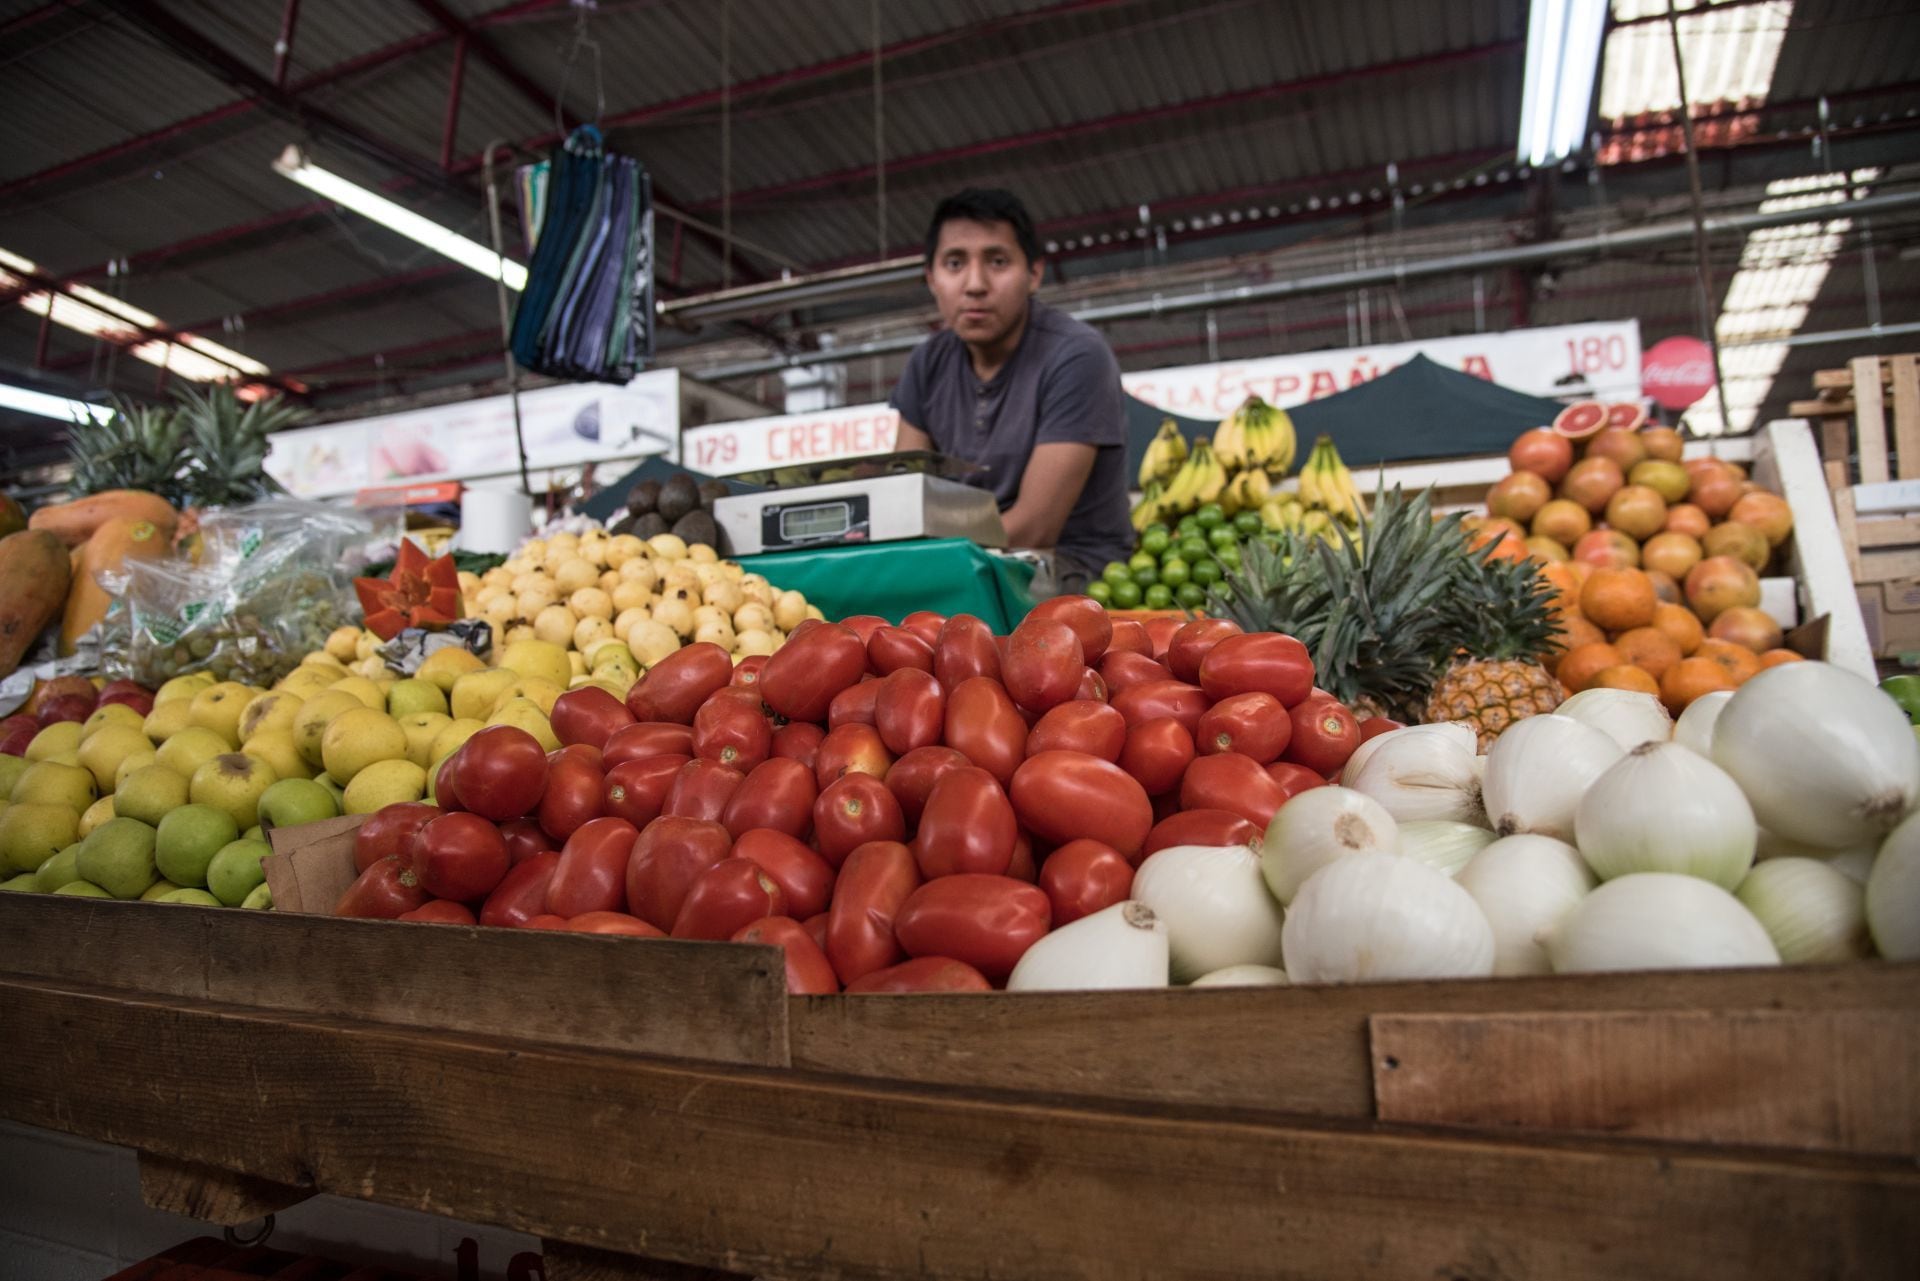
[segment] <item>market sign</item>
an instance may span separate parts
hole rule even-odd
[[[1546,398],[1574,396],[1610,401],[1639,400],[1641,377],[1640,340],[1637,320],[1533,328],[1122,374],[1122,385],[1129,394],[1164,411],[1198,419],[1222,419],[1252,394],[1285,408],[1337,394],[1376,378],[1418,355],[1508,388]]]
[[[1701,339],[1684,336],[1674,336],[1661,340],[1646,352],[1642,364],[1641,379],[1645,394],[1663,408],[1676,411],[1690,408],[1709,392],[1716,384],[1711,347]]]
[[[682,437],[682,464],[707,475],[728,475],[749,471],[890,452],[898,436],[899,414],[886,404],[869,404],[821,411],[731,422],[687,430]]]
[[[369,486],[503,475],[518,472],[512,399],[503,395],[272,435],[265,470],[295,495],[309,497],[349,494]],[[529,469],[543,470],[671,452],[679,431],[679,373],[673,369],[645,372],[624,386],[591,383],[559,385],[521,393],[521,416]]]

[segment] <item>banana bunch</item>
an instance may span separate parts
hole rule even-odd
[[[1272,491],[1272,485],[1265,471],[1255,467],[1233,474],[1222,492],[1219,500],[1226,515],[1231,516],[1242,510],[1259,510]]]
[[[1350,524],[1356,524],[1367,516],[1365,504],[1354,485],[1351,472],[1340,458],[1330,436],[1323,434],[1317,440],[1300,473],[1300,495],[1308,507],[1321,509]]]
[[[1165,497],[1166,487],[1160,480],[1156,479],[1144,483],[1142,500],[1131,509],[1130,522],[1136,533],[1144,532],[1149,525],[1167,518],[1168,514]]]
[[[1268,404],[1255,394],[1251,396],[1218,426],[1213,437],[1214,452],[1228,469],[1257,468],[1273,476],[1283,476],[1290,470],[1297,450],[1296,434],[1290,418],[1284,411]]]
[[[1216,456],[1209,441],[1202,439],[1195,444],[1192,451],[1167,485],[1163,499],[1165,510],[1182,515],[1203,504],[1217,500],[1224,490],[1228,479],[1225,468]]]
[[[1172,479],[1188,456],[1188,444],[1172,418],[1166,418],[1143,454],[1137,480],[1144,494],[1155,481],[1164,485]]]

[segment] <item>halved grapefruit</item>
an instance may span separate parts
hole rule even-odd
[[[1554,431],[1567,439],[1578,441],[1587,439],[1609,425],[1609,407],[1597,401],[1577,401],[1569,405],[1557,415],[1552,425]]]
[[[1646,421],[1646,415],[1641,405],[1635,402],[1619,402],[1606,405],[1607,416],[1605,426],[1630,431],[1638,431]]]

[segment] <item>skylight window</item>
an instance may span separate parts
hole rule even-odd
[[[1758,128],[1757,109],[1766,99],[1793,10],[1792,0],[1764,0],[1763,4],[1680,3],[1679,34],[1699,144],[1722,145],[1753,134]],[[1684,138],[1678,115],[1681,100],[1664,0],[1615,0],[1613,14],[1616,25],[1608,35],[1603,56],[1599,112],[1609,135],[1597,157],[1602,165],[1643,160],[1684,150]]]

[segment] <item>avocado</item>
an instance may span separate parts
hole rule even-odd
[[[713,479],[701,483],[698,488],[701,508],[710,513],[714,510],[714,503],[719,499],[728,497],[732,491],[725,481]]]
[[[710,514],[697,508],[682,516],[669,531],[690,545],[701,543],[718,550],[718,527]]]
[[[631,488],[627,497],[627,508],[631,514],[638,516],[655,510],[661,486],[660,481],[649,479],[638,483]]]
[[[644,540],[670,532],[670,527],[664,518],[657,512],[650,511],[638,516],[630,532]]]
[[[660,488],[655,510],[669,523],[675,522],[699,506],[699,495],[693,480],[684,473],[678,473],[668,479]]]
[[[618,519],[608,529],[609,534],[615,536],[633,534],[638,517],[629,512]]]

